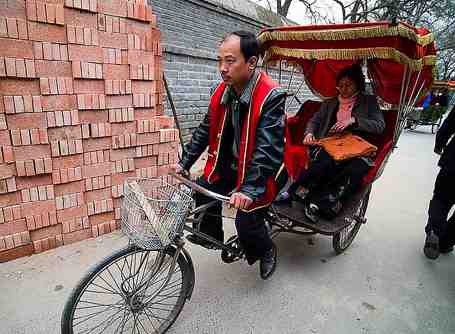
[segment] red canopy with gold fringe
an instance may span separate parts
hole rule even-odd
[[[258,37],[267,61],[285,60],[289,63],[300,65],[308,85],[313,92],[323,98],[329,98],[337,95],[335,77],[341,69],[361,60],[366,60],[369,74],[375,93],[385,101],[392,104],[399,104],[402,83],[405,72],[412,73],[407,83],[407,96],[412,95],[414,87],[419,87],[423,84],[423,93],[429,89],[434,79],[434,72],[436,60],[436,51],[433,35],[426,29],[413,27],[403,23],[393,25],[389,22],[377,22],[373,23],[337,24],[330,25],[290,26],[274,28],[262,30]]]

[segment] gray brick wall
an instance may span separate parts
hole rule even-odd
[[[220,78],[217,68],[216,53],[219,42],[226,33],[236,30],[247,30],[257,32],[262,28],[281,24],[281,19],[246,0],[238,1],[218,0],[148,0],[158,18],[158,25],[162,34],[164,54],[164,69],[178,114],[182,129],[182,134],[185,141],[189,139],[191,132],[199,123],[207,111],[210,88],[218,83]],[[295,93],[303,78],[299,75],[294,73],[290,91]],[[298,95],[300,101],[313,97],[304,84]],[[282,80],[283,87],[287,88],[290,75],[290,71],[283,71]],[[295,100],[289,111],[294,111],[299,106]],[[270,70],[270,74],[277,79],[279,73],[275,70]]]

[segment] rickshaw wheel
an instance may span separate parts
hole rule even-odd
[[[361,226],[365,221],[365,215],[368,204],[370,192],[371,192],[371,184],[369,188],[359,203],[355,214],[352,218],[352,223],[334,235],[332,241],[332,245],[337,255],[344,252],[352,243],[356,236]]]
[[[241,256],[237,255],[239,254],[233,253],[223,249],[221,253],[221,258],[224,263],[232,263],[241,259]],[[240,251],[240,246],[239,241],[237,236],[232,236],[227,240],[226,245],[227,245]]]

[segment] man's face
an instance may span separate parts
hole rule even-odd
[[[255,61],[254,56],[248,63],[241,52],[240,45],[240,37],[232,35],[225,39],[219,47],[218,52],[218,65],[221,76],[223,80],[227,85],[231,85],[235,87],[241,87],[250,79],[252,71],[254,70]]]

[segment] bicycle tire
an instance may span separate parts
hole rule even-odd
[[[334,235],[332,239],[332,245],[335,252],[338,255],[344,252],[352,243],[359,231],[361,226],[362,226],[363,222],[357,220],[339,232]],[[366,213],[367,208],[371,189],[371,187],[365,194],[359,204],[358,211],[358,217],[363,219]],[[348,230],[346,238],[344,238],[344,233]],[[351,229],[348,231],[349,227]]]
[[[158,252],[145,250],[135,247],[128,246],[115,252],[92,267],[81,279],[72,291],[66,303],[62,314],[61,325],[61,334],[76,334],[80,332],[74,330],[74,315],[77,308],[80,303],[85,292],[90,291],[86,289],[98,278],[96,277],[106,271],[112,276],[109,268],[114,270],[113,266],[119,260],[124,259],[128,256],[140,253],[153,253],[157,254]],[[165,333],[173,324],[179,315],[185,303],[191,287],[191,273],[188,262],[184,256],[180,254],[177,259],[174,271],[168,283],[164,286],[160,292],[168,289],[168,285],[173,282],[173,278],[178,268],[181,273],[181,287],[174,307],[169,312],[169,317],[165,319],[161,325],[158,321],[159,328],[155,328],[153,321],[151,321],[147,311],[143,312],[148,319],[154,329],[150,331],[134,330],[133,333]],[[164,251],[166,256],[172,257],[175,253],[175,248],[168,248]],[[134,327],[137,323],[136,316],[140,318],[141,314],[134,315],[131,310],[127,311],[125,306],[123,318],[127,312],[134,316]],[[126,324],[124,324],[120,332],[125,333],[124,331]],[[111,319],[106,322],[116,323]],[[104,331],[111,325],[109,325],[101,332],[108,333]],[[89,306],[93,308],[103,306]],[[120,289],[119,284],[114,284]],[[121,285],[126,284],[124,280]],[[107,292],[102,292],[106,294],[112,294]],[[145,329],[143,323],[141,328]],[[161,270],[162,263],[158,270]],[[117,270],[120,267],[116,266]],[[127,301],[124,302],[126,306]],[[131,261],[131,267],[133,262]]]

